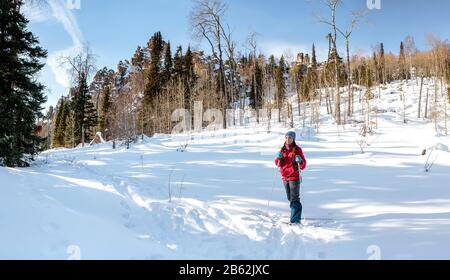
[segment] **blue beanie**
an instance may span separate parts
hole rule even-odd
[[[296,133],[294,131],[291,131],[287,132],[285,136],[292,138],[295,140],[296,138]]]

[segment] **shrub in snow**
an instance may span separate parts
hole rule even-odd
[[[427,160],[424,167],[426,172],[432,171],[431,170],[439,155],[439,152],[449,152],[449,150],[448,146],[441,143],[438,143],[433,146],[429,148],[430,152],[427,158]]]

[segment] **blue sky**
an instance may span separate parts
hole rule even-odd
[[[170,40],[173,46],[190,44],[195,48],[208,48],[192,39],[189,23],[189,14],[193,5],[191,0],[81,0],[81,9],[67,9],[65,0],[47,0],[49,4],[38,7],[26,7],[25,12],[31,20],[30,28],[40,39],[41,43],[49,52],[48,62],[39,79],[48,86],[48,105],[55,104],[60,96],[66,93],[70,82],[64,70],[59,66],[58,57],[75,53],[84,44],[88,44],[97,57],[96,63],[98,68],[105,66],[115,69],[119,61],[130,58],[138,45],[144,45],[155,31],[161,31],[165,40]],[[289,50],[293,54],[310,51],[311,46],[314,42],[318,49],[319,58],[324,58],[327,50],[326,35],[329,31],[329,27],[318,22],[314,15],[328,16],[329,12],[323,4],[323,0],[282,0],[278,1],[256,0],[224,0],[229,5],[226,20],[230,26],[242,52],[246,52],[245,37],[252,31],[258,32],[259,50],[265,54],[273,54],[279,56]],[[426,34],[432,33],[443,39],[450,38],[449,22],[450,0],[381,0],[381,10],[372,10],[366,21],[358,26],[352,38],[352,50],[370,54],[374,45],[378,42],[384,42],[386,51],[398,52],[400,41],[412,34],[419,49],[427,49]],[[367,9],[366,0],[345,0],[338,12],[339,24],[343,29],[348,24],[351,11]]]

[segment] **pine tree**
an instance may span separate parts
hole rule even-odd
[[[312,60],[310,73],[310,77],[308,77],[308,80],[311,90],[314,91],[318,88],[319,81],[319,77],[317,69],[318,69],[318,65],[317,61],[315,45],[313,43],[312,54]]]
[[[145,102],[147,105],[151,104],[153,100],[160,92],[162,87],[161,84],[162,80],[161,79],[161,63],[163,48],[163,41],[162,36],[160,32],[156,32],[153,36],[150,41],[150,48],[151,62],[146,74],[146,83],[144,93],[145,98]]]
[[[188,46],[186,53],[183,58],[183,68],[185,76],[190,77],[194,76],[194,68],[193,57],[190,46]]]
[[[286,71],[286,67],[283,55],[279,62],[279,64],[275,72],[275,77],[277,92],[277,106],[279,110],[278,117],[278,121],[281,122],[281,110],[284,104],[285,98],[285,94],[286,88],[285,79],[284,75]]]
[[[165,46],[164,57],[164,70],[162,75],[163,77],[163,83],[167,83],[171,78],[172,73],[173,63],[171,51],[171,46],[169,41]]]
[[[363,57],[361,64],[358,68],[360,68],[356,71],[356,75],[354,76],[357,76],[358,84],[361,86],[366,86],[367,78],[367,64],[364,58]]]
[[[27,28],[28,21],[20,12],[20,7],[24,2],[20,0],[1,0],[0,5],[0,117],[0,161],[0,165],[13,166],[29,166],[23,159],[24,154],[35,155],[38,151],[42,140],[34,134],[36,119],[42,117],[42,105],[46,99],[43,93],[44,86],[35,80],[36,74],[45,66],[40,60],[46,57],[47,52],[39,46],[39,41]]]
[[[107,119],[108,113],[111,107],[111,91],[109,86],[106,86],[103,91],[103,95],[100,113],[99,123],[100,131],[104,134],[106,139],[107,138],[105,129],[107,128]]]
[[[373,53],[373,63],[374,67],[373,68],[375,71],[375,81],[378,82],[376,83],[381,82],[379,73],[380,69],[379,64],[378,57],[375,51]]]
[[[310,101],[310,97],[311,75],[311,71],[307,71],[309,72],[303,77],[302,88],[301,93],[303,102],[304,101]]]
[[[386,84],[386,67],[385,54],[384,45],[382,42],[380,45],[380,71],[379,76],[380,74],[380,78],[379,80],[383,83],[381,84]]]
[[[72,110],[73,106],[70,100],[66,100],[65,105],[66,118],[66,122],[64,134],[64,146],[70,148],[74,147],[75,146],[74,137],[74,113]]]
[[[373,83],[372,70],[369,64],[365,68],[366,72],[365,77],[365,85],[368,91],[371,91],[372,86],[373,88]],[[371,99],[373,98],[368,98]]]
[[[327,72],[329,73],[330,77],[335,77],[336,68],[335,66],[335,62],[337,58],[338,64],[338,70],[339,84],[340,86],[344,86],[346,85],[347,75],[343,61],[343,60],[335,50],[331,50],[326,67]]]
[[[399,63],[399,78],[403,80],[403,79],[407,79],[406,59],[404,45],[402,41],[400,46]]]
[[[318,65],[317,63],[316,52],[315,46],[313,43],[312,52],[312,62],[311,66],[313,70],[316,70]]]
[[[69,112],[65,111],[67,110],[67,108],[64,96],[60,100],[56,115],[54,127],[55,127],[53,132],[52,139],[53,148],[64,147],[65,145],[65,140],[66,122],[67,116]]]
[[[176,80],[181,78],[183,71],[183,59],[182,46],[178,46],[174,56],[173,63],[173,68],[174,77]]]
[[[92,130],[97,124],[97,117],[96,110],[91,98],[87,84],[86,77],[84,73],[82,73],[79,79],[79,84],[76,89],[72,104],[72,109],[74,113],[74,141],[76,146],[81,143],[83,144],[92,137]]]
[[[182,61],[183,80],[185,91],[185,105],[186,109],[190,109],[190,105],[192,96],[192,94],[195,84],[197,78],[195,74],[194,67],[193,56],[189,45],[185,55],[183,56]]]
[[[267,71],[269,76],[273,78],[274,78],[275,72],[277,66],[276,64],[274,55],[271,55],[269,58],[269,60],[267,66]]]
[[[258,63],[257,65],[256,63],[255,74],[255,79],[252,79],[251,78],[250,93],[250,107],[254,109],[258,110],[262,108],[263,98],[262,89],[263,91],[262,78],[263,80],[262,74],[262,70]],[[255,85],[255,81],[256,80],[256,87]]]

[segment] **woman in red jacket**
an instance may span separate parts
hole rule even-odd
[[[297,224],[301,223],[302,211],[302,205],[300,201],[300,179],[301,181],[300,171],[305,169],[307,163],[302,150],[295,142],[296,136],[295,132],[291,131],[286,134],[286,141],[278,156],[275,160],[275,164],[279,167],[288,199],[290,201],[291,213],[290,223]]]

